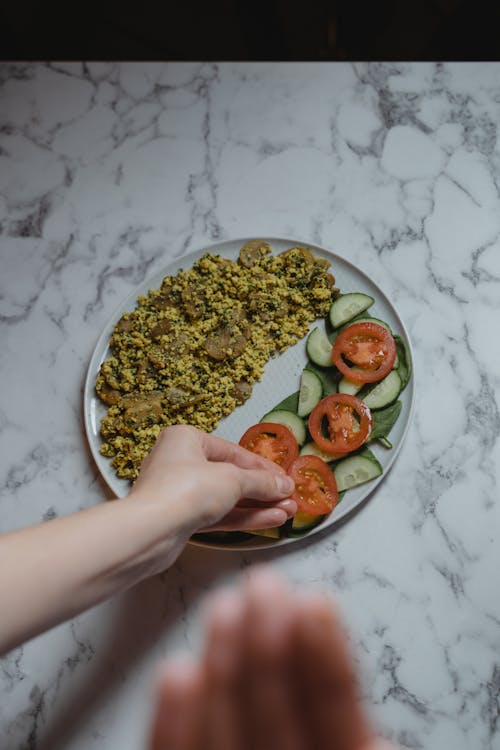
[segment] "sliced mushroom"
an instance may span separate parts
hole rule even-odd
[[[168,402],[172,405],[179,405],[185,403],[188,399],[188,393],[182,389],[177,387],[170,387],[165,393],[165,397]]]
[[[321,266],[323,268],[327,269],[329,268],[331,264],[326,258],[320,257],[315,257],[315,261],[317,265]]]
[[[161,401],[164,394],[160,391],[153,391],[145,393],[136,393],[130,394],[122,398],[121,403],[124,408],[123,418],[126,423],[133,423],[136,425],[142,424],[147,421],[157,422],[162,413],[162,405]]]
[[[163,350],[167,358],[170,359],[174,356],[180,355],[185,347],[189,340],[188,334],[180,330],[176,335],[172,336],[165,342],[163,346]]]
[[[234,386],[229,392],[229,394],[234,397],[238,404],[241,404],[245,401],[251,396],[252,392],[252,385],[246,381],[243,380],[235,384]]]
[[[133,320],[124,316],[118,321],[118,322],[116,326],[116,330],[120,332],[129,332],[133,327]]]
[[[139,384],[144,384],[148,379],[156,377],[156,371],[148,358],[143,358],[145,359],[141,360],[138,366],[136,375],[136,379]]]
[[[188,285],[181,293],[183,305],[185,311],[190,320],[196,320],[202,317],[205,312],[205,303],[199,290],[193,285]]]
[[[217,361],[221,361],[225,359],[231,359],[241,355],[247,346],[247,339],[242,334],[236,333],[228,326],[222,326],[205,340],[205,349],[210,357]]]
[[[248,308],[251,312],[259,316],[262,321],[267,322],[272,320],[284,318],[288,312],[288,305],[286,301],[278,299],[277,300],[270,295],[265,293],[255,293],[249,298]]]
[[[251,330],[246,312],[242,308],[236,307],[230,310],[226,317],[227,322],[230,327],[238,327],[242,335],[248,340],[251,336]]]
[[[120,391],[112,388],[106,383],[104,383],[96,390],[101,400],[108,405],[115,405],[120,401],[121,395]]]
[[[335,278],[332,274],[328,273],[325,273],[323,277],[325,280],[326,284],[328,287],[333,289],[333,287],[335,283]],[[337,292],[340,290],[336,290]]]
[[[171,321],[165,318],[159,320],[156,324],[151,330],[151,339],[156,340],[162,336],[169,333],[172,329],[173,325]]]
[[[313,263],[317,260],[313,254],[308,248],[302,247],[293,247],[281,252],[279,255],[286,257],[292,255],[292,254],[302,258],[306,263]]]
[[[175,295],[162,292],[158,295],[152,300],[152,304],[156,309],[161,310],[165,310],[177,306],[178,301]]]
[[[269,244],[256,238],[255,240],[251,240],[243,245],[239,253],[239,260],[242,265],[247,268],[251,268],[254,264],[265,256],[271,253],[272,249]]]

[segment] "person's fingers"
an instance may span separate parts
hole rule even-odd
[[[303,715],[312,745],[318,750],[330,750],[334,736],[336,750],[361,750],[367,742],[374,737],[360,705],[356,679],[347,643],[347,638],[339,622],[329,599],[322,594],[297,594],[299,613],[295,626],[296,660],[296,683],[299,688],[298,702],[303,706]]]
[[[293,480],[285,474],[277,474],[266,470],[256,469],[242,469],[226,464],[226,468],[232,471],[234,480],[237,484],[237,492],[239,498],[248,498],[268,502],[275,501],[287,498],[292,494],[295,486]]]
[[[244,730],[248,743],[247,747],[262,750],[303,750],[314,746],[306,742],[301,730],[301,723],[298,719],[293,690],[290,681],[290,665],[294,659],[292,635],[295,612],[293,596],[281,579],[265,569],[253,571],[246,586],[246,605],[244,623],[244,639],[243,643],[244,667],[246,677],[242,708],[245,721]]]
[[[206,723],[204,729],[208,750],[242,750],[245,746],[242,720],[240,695],[242,682],[245,678],[241,657],[242,653],[241,642],[244,612],[244,604],[242,594],[234,589],[228,589],[217,594],[213,600],[208,613],[207,622],[207,636],[203,661],[204,677],[207,688],[205,697],[206,705]]]
[[[248,498],[243,498],[238,501],[235,507],[246,509],[250,508],[255,509],[261,509],[267,506],[280,508],[286,511],[289,516],[295,515],[297,511],[297,502],[291,498],[287,498],[275,501],[269,503],[265,503]]]
[[[206,458],[211,461],[224,462],[230,463],[244,469],[262,469],[269,470],[276,474],[283,474],[284,470],[275,463],[262,457],[250,451],[235,443],[230,442],[211,434],[202,433],[202,439]]]
[[[200,750],[199,740],[203,708],[202,703],[202,689],[203,685],[202,672],[199,666],[189,659],[179,657],[172,660],[164,667],[158,680],[157,693],[157,706],[152,729],[150,750]]]
[[[292,517],[296,509],[296,505],[291,500],[290,503],[285,500],[270,508],[240,507],[235,507],[230,511],[220,520],[201,530],[202,531],[230,531],[235,530],[240,531],[261,529],[278,527],[285,523],[288,518]]]

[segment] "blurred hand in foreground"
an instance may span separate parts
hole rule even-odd
[[[206,641],[204,651],[199,661],[178,657],[166,665],[159,674],[156,711],[151,740],[151,750],[376,750],[389,749],[387,743],[377,738],[360,704],[357,683],[346,638],[330,600],[322,594],[292,592],[280,578],[264,569],[252,572],[247,583],[238,588],[223,590],[212,596],[206,620]]]

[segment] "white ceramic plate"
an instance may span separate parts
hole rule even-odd
[[[101,363],[110,355],[108,343],[116,323],[123,313],[134,309],[139,295],[147,294],[147,290],[159,288],[164,277],[175,273],[182,268],[187,269],[206,252],[236,259],[240,248],[250,238],[242,238],[204,247],[172,262],[164,269],[141,284],[123,301],[101,333],[90,362],[84,389],[84,415],[86,431],[92,454],[102,476],[116,496],[124,497],[129,489],[129,482],[117,477],[108,460],[99,453],[101,441],[99,431],[101,418],[106,414],[106,408],[96,396],[94,386]],[[261,382],[255,384],[251,398],[220,422],[215,434],[236,443],[248,427],[257,422],[280,401],[298,389],[301,372],[307,361],[304,339],[267,364]],[[386,295],[364,272],[349,262],[321,247],[292,239],[280,238],[261,238],[268,242],[276,253],[296,245],[308,247],[317,255],[327,258],[331,263],[331,270],[342,293],[353,291],[366,293],[374,297],[375,303],[369,310],[370,314],[388,322],[394,332],[403,338],[411,354],[411,344],[403,322]],[[333,512],[319,525],[307,534],[306,538],[333,526],[359,506],[386,476],[400,449],[409,425],[414,398],[414,377],[400,396],[403,405],[400,416],[389,436],[394,447],[388,451],[376,442],[370,446],[383,467],[383,474],[375,480],[348,491]],[[231,544],[212,542],[192,541],[203,546],[228,549],[249,549],[274,547],[299,541],[295,538],[272,540],[256,536],[249,541]],[[320,321],[315,321],[310,328],[324,324]]]

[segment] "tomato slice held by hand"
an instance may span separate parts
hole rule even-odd
[[[295,490],[291,497],[297,504],[298,510],[313,515],[320,515],[330,513],[338,502],[338,490],[334,474],[326,463],[319,457],[312,455],[304,455],[298,457],[291,466],[288,473],[295,482]]]
[[[352,324],[339,333],[334,343],[332,351],[332,361],[341,373],[354,382],[366,383],[376,382],[386,376],[393,367],[396,356],[396,346],[392,334],[385,328],[375,323],[366,322]],[[351,367],[348,363],[352,363]]]
[[[269,422],[262,422],[251,427],[245,432],[239,442],[241,446],[277,464],[287,471],[298,455],[299,451],[297,440],[291,431],[283,425]]]
[[[371,433],[372,425],[372,415],[365,403],[355,396],[337,393],[326,397],[319,402],[310,414],[308,426],[312,437],[317,446],[328,453],[344,454],[355,450],[365,443]]]

